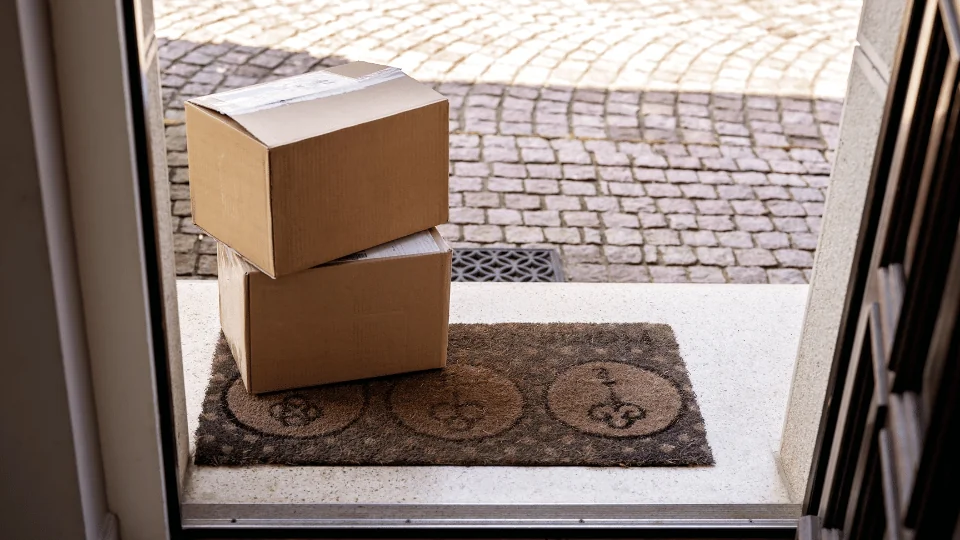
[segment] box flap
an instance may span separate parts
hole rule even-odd
[[[439,253],[445,251],[439,244],[432,233],[435,229],[423,231],[389,242],[341,258],[326,264],[334,264],[355,261],[421,255],[433,253]]]
[[[442,95],[406,76],[397,68],[362,62],[357,62],[329,69],[193,99],[190,103],[212,110],[231,118],[261,142],[269,147],[277,147],[444,100]]]

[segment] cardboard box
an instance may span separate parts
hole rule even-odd
[[[231,249],[218,243],[218,264],[221,324],[248,392],[260,393],[441,367],[445,366],[452,252],[435,228],[296,274],[273,279],[258,271]]]
[[[396,68],[360,62],[191,100],[185,104],[193,220],[195,224],[242,255],[271,278],[287,275],[447,222],[448,218],[448,102],[442,95],[408,77]]]

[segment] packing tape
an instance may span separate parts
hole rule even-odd
[[[355,91],[375,85],[384,83],[405,76],[400,68],[388,67],[359,78],[352,78],[325,71],[319,71],[233,90],[193,99],[190,102],[232,117],[304,101],[323,98]]]

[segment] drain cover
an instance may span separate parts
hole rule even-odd
[[[564,278],[560,258],[556,250],[548,249],[503,248],[459,248],[453,250],[452,281],[461,282],[563,282]]]

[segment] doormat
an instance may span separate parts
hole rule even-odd
[[[699,409],[671,327],[661,324],[547,324],[509,323],[505,324],[453,324],[449,328],[448,367],[441,369],[255,396],[246,393],[227,343],[221,334],[197,432],[197,465],[392,465],[661,466],[710,465],[714,463]]]

